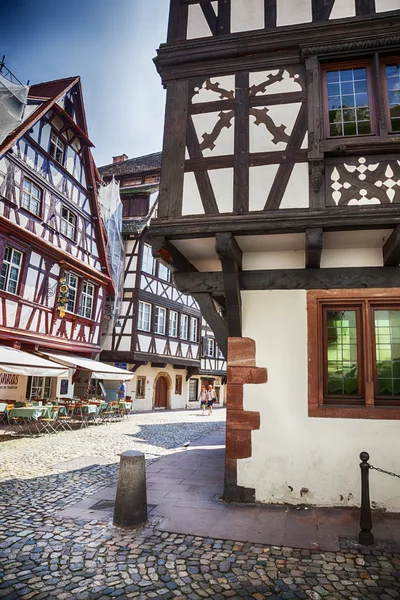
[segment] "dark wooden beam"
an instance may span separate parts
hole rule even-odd
[[[242,271],[239,275],[240,289],[245,291],[256,290],[334,289],[389,288],[400,287],[400,267],[388,266],[384,267],[363,267],[306,269]],[[180,291],[187,294],[201,294],[206,293],[214,295],[219,295],[224,292],[224,274],[220,272],[177,274],[175,278],[175,283]]]
[[[227,323],[218,312],[214,301],[210,293],[194,293],[193,296],[196,301],[199,305],[200,309],[202,315],[213,332],[218,345],[224,357],[226,358],[227,354],[229,332]],[[179,276],[184,275],[180,273]]]
[[[394,267],[400,265],[400,225],[397,225],[392,233],[385,243],[383,247],[383,261],[385,266],[390,267]]]
[[[375,5],[375,0],[355,0],[356,2],[356,16],[364,16],[368,15],[375,14],[376,10]]]
[[[182,273],[187,272],[196,272],[197,270],[183,254],[168,240],[164,237],[160,236],[152,237],[152,253],[155,258],[174,272],[178,271]]]
[[[234,237],[229,233],[218,233],[216,236],[216,252],[221,261],[224,285],[224,293],[226,301],[226,314],[229,336],[232,337],[241,337],[242,333],[241,298],[240,291],[239,276],[242,265],[242,252]]]
[[[161,172],[161,181],[159,191],[159,218],[178,216],[182,215],[182,208],[186,139],[186,131],[189,89],[189,80],[172,82],[167,85],[167,92],[163,148],[163,154]]]
[[[249,72],[241,72],[236,74],[235,86],[236,90],[235,103],[236,101],[235,116],[234,153],[234,181],[233,204],[233,211],[236,215],[248,211],[249,207],[249,90]]]
[[[306,268],[316,268],[316,269],[320,268],[320,264],[322,251],[323,235],[323,228],[311,228],[306,230]]]
[[[226,259],[233,259],[236,263],[241,270],[242,266],[243,255],[242,251],[237,242],[235,238],[232,234],[228,233],[221,233],[216,235],[216,251],[218,255],[221,260]]]

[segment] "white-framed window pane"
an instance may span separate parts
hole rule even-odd
[[[36,215],[40,215],[41,190],[31,181],[27,179],[23,179],[22,199],[21,204],[23,208],[27,209],[27,210]]]
[[[22,253],[9,246],[6,246],[4,257],[0,275],[0,290],[2,290],[13,294],[17,294],[22,262]]]
[[[159,266],[159,270],[158,274],[160,279],[167,281],[170,281],[170,271],[167,267],[160,263]]]
[[[76,215],[67,208],[62,206],[61,220],[60,225],[60,230],[63,235],[65,235],[71,239],[75,239],[76,227]]]
[[[68,312],[75,313],[78,288],[78,277],[72,273],[68,273],[64,276],[66,277],[67,284],[69,288],[68,293],[68,303],[66,309]]]
[[[56,134],[52,132],[51,134],[50,141],[49,154],[58,162],[62,164],[63,162],[64,156],[65,144],[61,140]]]
[[[152,250],[150,246],[148,244],[144,244],[143,251],[142,268],[143,272],[153,275],[154,273],[154,269],[155,261],[152,254]]]
[[[91,319],[92,317],[94,298],[94,285],[87,282],[83,282],[82,288],[80,314],[86,318]]]
[[[196,379],[190,379],[189,384],[189,400],[190,402],[197,401],[198,397],[198,380]]]
[[[51,377],[44,377],[32,376],[31,381],[30,395],[30,399],[35,398],[50,398],[51,392]]]
[[[170,311],[169,316],[169,336],[172,337],[177,337],[178,331],[178,313],[175,311]]]
[[[188,339],[188,325],[189,319],[188,315],[181,314],[181,326],[180,337],[183,339]]]
[[[212,357],[214,357],[215,351],[215,340],[211,338],[210,337],[207,341],[207,356]]]
[[[166,309],[161,307],[157,306],[155,310],[156,310],[155,317],[155,332],[161,335],[165,335],[166,313]]]
[[[146,331],[150,331],[151,305],[143,302],[139,302],[138,321],[138,329]]]
[[[192,317],[191,320],[190,340],[194,342],[198,341],[197,340],[198,326],[198,322],[197,318]]]

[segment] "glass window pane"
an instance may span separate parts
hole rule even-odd
[[[396,396],[400,395],[400,389],[397,381],[400,376],[400,341],[399,337],[400,333],[400,310],[377,310],[374,312],[375,330],[376,378],[376,391],[377,395],[392,396]]]
[[[364,135],[370,133],[371,129],[368,99],[367,72],[365,67],[358,69],[345,69],[334,72],[327,72],[327,83],[330,135],[333,136],[347,136]],[[355,110],[356,107],[366,109],[360,112]],[[334,79],[333,76],[335,73],[339,76]],[[359,122],[363,123],[359,128]],[[341,113],[338,109],[342,109]]]
[[[356,395],[360,393],[358,386],[358,367],[356,311],[327,311],[326,316],[327,357],[328,361],[327,367],[328,375],[327,388],[328,394],[339,395]]]

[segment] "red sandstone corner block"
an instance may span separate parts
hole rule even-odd
[[[226,434],[226,457],[230,459],[242,459],[251,457],[252,453],[251,431],[235,430],[231,430],[230,431],[228,427]]]
[[[243,410],[243,384],[235,384],[227,383],[227,399],[226,403],[229,410],[231,408],[235,410]]]
[[[228,366],[252,367],[256,366],[256,346],[255,341],[249,338],[244,338],[232,337],[228,339]]]
[[[267,383],[267,368],[249,367],[234,367],[230,366],[227,370],[227,378],[228,384],[258,384]]]
[[[227,415],[227,425],[228,429],[233,430],[249,430],[247,431],[258,430],[260,427],[260,413],[256,412],[248,411],[232,410],[228,408]]]

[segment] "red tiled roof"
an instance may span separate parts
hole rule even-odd
[[[29,98],[33,98],[48,99],[53,98],[61,93],[68,87],[72,84],[77,83],[80,79],[79,75],[75,77],[72,77],[55,80],[31,85],[29,91]]]

